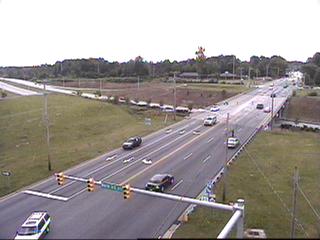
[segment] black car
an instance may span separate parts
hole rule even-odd
[[[263,109],[264,107],[264,105],[262,104],[257,104],[256,108],[259,109]]]
[[[127,140],[127,141],[123,143],[122,147],[124,148],[122,149],[132,149],[141,145],[142,141],[141,137],[137,136],[136,137],[132,137]]]
[[[165,188],[166,188],[173,184],[174,180],[174,178],[172,175],[168,174],[157,174],[153,176],[146,185],[145,188],[147,190],[162,192],[164,192]]]

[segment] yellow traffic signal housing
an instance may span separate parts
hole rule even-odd
[[[63,185],[64,184],[64,180],[65,178],[63,172],[61,172],[57,174],[56,177],[57,182],[58,180],[58,185]]]
[[[87,188],[89,192],[91,192],[95,191],[95,182],[93,178],[89,178],[87,181]]]
[[[127,184],[122,186],[124,197],[124,199],[129,199],[130,197],[130,186],[131,185]]]

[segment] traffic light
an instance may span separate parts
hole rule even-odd
[[[87,188],[89,192],[93,192],[95,189],[95,182],[93,178],[89,178],[87,181]]]
[[[57,173],[56,176],[56,180],[58,181],[58,185],[63,185],[64,184],[64,180],[65,178],[63,172],[59,172],[61,173]]]
[[[124,199],[129,199],[130,197],[130,186],[131,185],[127,184],[122,186],[124,197]]]

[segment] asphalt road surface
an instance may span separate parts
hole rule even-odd
[[[208,181],[214,177],[224,164],[226,160],[226,145],[225,147],[227,113],[229,113],[229,129],[234,129],[237,137],[243,142],[272,114],[255,108],[257,103],[262,103],[266,106],[271,106],[271,93],[277,91],[277,96],[274,100],[274,110],[279,109],[292,91],[291,87],[285,89],[281,86],[284,80],[277,80],[273,89],[267,85],[249,93],[240,95],[230,100],[228,105],[221,105],[218,114],[218,123],[211,127],[203,127],[203,119],[209,114],[208,110],[192,114],[190,118],[182,121],[170,127],[170,131],[164,129],[143,138],[143,142],[141,146],[133,150],[126,151],[120,148],[77,166],[64,173],[80,177],[92,177],[96,180],[101,180],[121,184],[129,182],[134,187],[143,188],[146,183],[155,173],[169,173],[175,177],[175,182],[166,192],[195,198],[202,190]],[[132,193],[130,200],[123,200],[123,194],[99,188],[93,193],[87,192],[86,184],[67,180],[65,185],[57,186],[56,178],[52,177],[27,189],[56,196],[64,197],[64,201],[56,200],[49,197],[40,197],[20,192],[0,200],[0,238],[13,238],[17,229],[33,210],[47,210],[52,217],[51,232],[45,237],[49,239],[66,238],[80,239],[101,238],[105,239],[130,238],[160,238],[186,208],[188,204]],[[153,163],[149,165],[144,165],[141,160],[146,157],[150,157]],[[237,149],[228,149],[227,158],[229,159]],[[123,163],[124,159],[133,158],[129,163]],[[105,160],[111,156],[115,157],[111,160]],[[194,134],[196,129],[199,134]]]
[[[41,95],[40,93],[33,91],[17,87],[11,85],[0,81],[0,89],[2,89],[12,93],[24,96],[37,95]]]

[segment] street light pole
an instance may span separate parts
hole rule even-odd
[[[226,125],[226,129],[225,136],[226,134],[225,143],[225,154],[224,169],[223,174],[224,172],[223,181],[223,192],[222,201],[225,202],[226,202],[227,182],[226,184],[227,172],[227,167],[228,155],[227,157],[228,149],[227,143],[228,141],[229,123],[229,113],[227,113]]]

